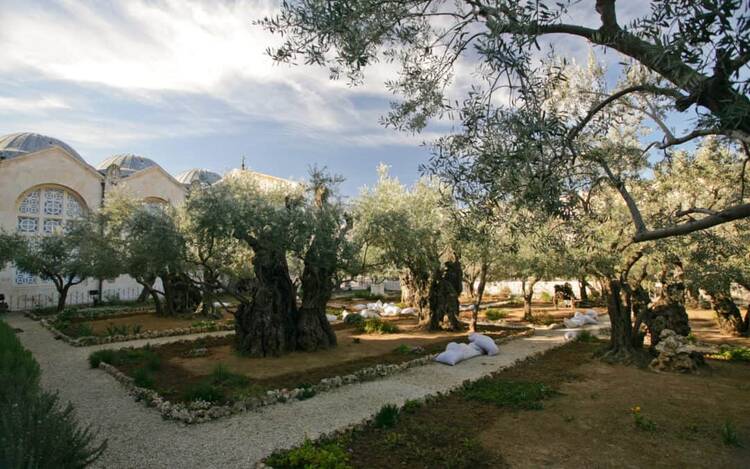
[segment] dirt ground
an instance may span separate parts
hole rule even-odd
[[[417,325],[414,319],[392,321],[399,325],[400,332],[393,334],[360,334],[353,328],[343,328],[336,331],[338,345],[334,348],[313,353],[297,352],[286,354],[280,357],[264,358],[244,357],[236,353],[231,345],[212,348],[210,356],[199,358],[184,358],[176,357],[169,360],[195,374],[208,375],[218,362],[225,364],[232,372],[239,373],[255,379],[262,379],[298,371],[329,367],[344,362],[388,354],[401,345],[426,347],[437,342],[444,343],[448,340],[464,340],[468,332],[453,333],[447,332],[431,333],[415,329]]]
[[[171,316],[159,316],[152,312],[145,312],[143,313],[135,313],[131,315],[91,320],[77,321],[78,322],[88,324],[92,329],[96,335],[103,336],[107,334],[107,328],[113,326],[120,326],[125,325],[129,327],[140,325],[142,331],[147,331],[152,330],[157,331],[178,328],[190,327],[194,323],[205,319],[201,317]],[[223,319],[234,319],[231,314],[224,313]]]
[[[353,467],[371,468],[416,467],[559,467],[566,468],[595,467],[665,467],[745,468],[750,460],[750,401],[746,398],[750,387],[750,364],[712,361],[700,375],[661,374],[632,367],[604,364],[591,357],[600,344],[572,343],[497,374],[493,379],[502,382],[518,381],[543,383],[557,390],[558,394],[543,401],[543,410],[516,410],[466,399],[460,392],[439,398],[412,412],[404,412],[394,428],[382,429],[372,425],[338,440],[350,455]],[[724,444],[721,427],[731,423],[743,448]],[[640,405],[642,415],[654,424],[652,429],[637,428],[631,409]]]

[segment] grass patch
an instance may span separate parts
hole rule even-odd
[[[491,403],[501,407],[509,407],[514,409],[533,410],[539,410],[543,408],[542,400],[557,394],[552,388],[542,383],[536,382],[503,380],[490,377],[468,384],[461,392],[465,399]]]
[[[722,441],[726,446],[737,447],[743,447],[740,441],[736,430],[732,422],[728,421],[722,425],[720,430]]]
[[[373,425],[377,428],[391,428],[395,426],[399,419],[400,412],[398,407],[393,404],[387,404],[382,407],[374,417],[373,421]]]
[[[486,320],[495,321],[506,318],[510,315],[506,310],[494,308],[488,308],[485,313]]]
[[[117,350],[105,349],[91,353],[89,357],[89,363],[92,368],[98,367],[100,362],[103,362],[115,366],[127,364],[141,364],[148,370],[153,372],[158,371],[161,367],[161,358],[147,345],[146,347],[139,349],[126,348]]]
[[[579,333],[575,338],[574,340],[578,342],[589,343],[595,343],[599,342],[599,339],[589,331],[587,330],[583,330],[579,332]]]
[[[336,442],[330,442],[319,444],[315,444],[307,438],[301,446],[290,450],[277,452],[268,457],[264,462],[268,465],[275,468],[304,469],[350,469],[348,453]]]
[[[360,333],[373,334],[388,334],[395,333],[399,332],[399,327],[389,321],[385,321],[379,318],[368,318],[360,325],[358,329]]]
[[[543,325],[547,326],[555,323],[554,317],[547,313],[542,313],[544,314],[532,315],[531,323],[537,325]]]

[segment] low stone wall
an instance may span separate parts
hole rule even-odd
[[[156,391],[136,386],[131,378],[113,366],[103,362],[99,362],[99,368],[110,374],[127,389],[136,401],[142,401],[146,406],[156,408],[164,419],[179,421],[188,424],[196,424],[274,404],[310,398],[311,389],[316,394],[350,384],[374,380],[431,363],[438,354],[430,354],[399,364],[381,364],[359,370],[352,374],[325,378],[308,388],[283,389],[269,390],[264,396],[254,397],[224,405],[217,405],[203,401],[196,401],[185,404],[170,402],[159,395]],[[520,337],[528,337],[534,335],[534,329],[526,329],[513,335],[494,340],[499,345]]]
[[[51,331],[55,338],[76,347],[81,347],[121,342],[144,339],[151,339],[163,337],[169,337],[202,333],[234,330],[234,323],[218,322],[210,325],[146,331],[135,334],[106,336],[88,336],[73,338],[65,334],[53,325],[55,317],[49,318],[41,318],[32,316],[30,312],[25,314],[29,317],[39,321],[41,325]]]

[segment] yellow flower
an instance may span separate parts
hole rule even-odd
[[[634,413],[640,413],[641,409],[640,406],[636,405],[630,410]]]

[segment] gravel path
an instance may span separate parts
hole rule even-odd
[[[32,351],[42,369],[42,386],[59,390],[62,399],[72,401],[80,419],[98,427],[101,435],[109,440],[108,449],[97,463],[100,468],[249,468],[276,449],[296,446],[307,437],[312,438],[359,422],[371,416],[385,404],[392,403],[400,405],[407,400],[454,388],[467,379],[473,380],[510,365],[519,360],[562,344],[564,330],[538,330],[535,336],[514,340],[501,346],[499,355],[492,357],[482,356],[453,367],[437,364],[431,364],[378,380],[341,387],[308,400],[276,405],[201,424],[189,426],[172,421],[166,421],[154,410],[134,401],[114,379],[103,371],[88,368],[87,357],[93,350],[182,340],[186,337],[171,337],[78,348],[53,339],[51,333],[37,323],[17,313],[10,313],[3,318],[12,326],[24,330],[18,335],[25,347]],[[220,332],[198,336],[224,334]]]

